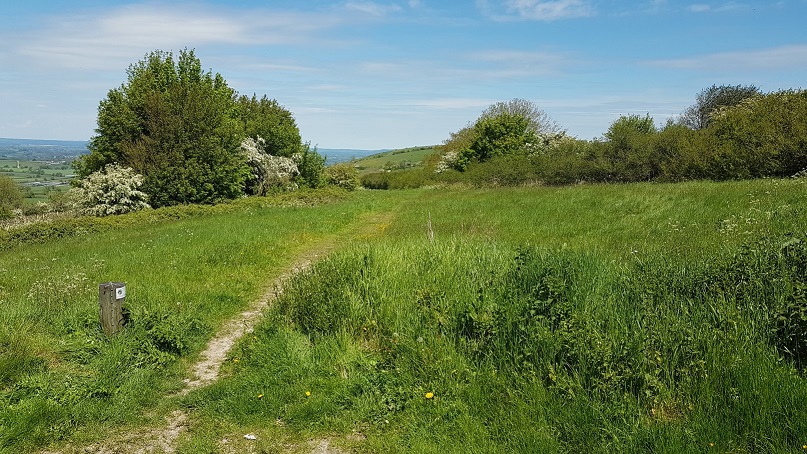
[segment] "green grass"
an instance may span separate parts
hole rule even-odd
[[[22,186],[25,192],[25,201],[30,204],[39,201],[47,201],[50,193],[65,191],[71,178],[66,176],[74,173],[68,162],[25,161],[0,158],[0,174],[9,177]],[[57,184],[56,186],[29,186],[35,182]]]
[[[18,243],[0,253],[0,363],[0,451],[26,451],[50,442],[85,444],[114,429],[159,424],[165,414],[180,404],[190,415],[190,428],[179,440],[178,452],[210,452],[233,450],[310,452],[319,439],[363,452],[792,452],[807,442],[807,389],[802,370],[807,360],[807,237],[807,196],[804,179],[713,183],[597,185],[562,188],[432,189],[301,194],[309,201],[293,207],[294,197],[277,206],[256,198],[218,207],[159,210],[102,221],[97,229],[71,220],[40,240],[30,232],[9,237]],[[238,343],[217,384],[158,404],[160,397],[179,388],[186,368],[222,320],[239,312],[302,249],[338,240],[343,247],[290,282],[254,333]],[[97,283],[112,280],[126,280],[134,323],[121,335],[106,341],[97,328]],[[247,432],[259,435],[255,442],[242,439]],[[435,242],[428,240],[429,219]],[[369,218],[373,228],[361,231]]]
[[[394,150],[370,156],[356,160],[353,163],[361,174],[392,170],[397,170],[410,168],[414,168],[422,166],[424,160],[435,152],[435,146],[425,146]]]
[[[383,206],[387,209],[398,201],[360,196],[330,197],[331,202],[312,206],[302,197],[303,205],[272,206],[255,199],[228,206],[164,209],[121,217],[86,235],[80,225],[67,224],[65,238],[43,239],[41,244],[21,244],[0,253],[0,367],[0,452],[25,451],[65,439],[91,440],[115,427],[144,423],[144,409],[155,406],[163,395],[180,388],[185,364],[196,356],[222,320],[232,317],[263,293],[265,285],[303,251],[334,240]],[[98,283],[121,280],[127,284],[126,305],[131,313],[130,327],[108,340],[98,328]]]
[[[801,315],[806,308],[807,244],[804,181],[763,180],[750,182],[604,186],[456,191],[439,190],[399,193],[418,195],[401,210],[382,238],[335,254],[292,282],[254,335],[240,344],[224,380],[187,398],[201,430],[185,438],[179,452],[218,448],[220,440],[248,432],[259,434],[258,449],[269,451],[306,446],[305,439],[327,438],[361,452],[794,452],[807,442],[807,387],[799,367],[807,353],[807,325]],[[426,240],[429,212],[436,242]]]

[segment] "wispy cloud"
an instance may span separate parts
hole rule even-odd
[[[481,98],[430,98],[426,99],[414,99],[403,102],[404,105],[421,107],[438,110],[460,110],[475,109],[482,110],[498,100],[494,100]]]
[[[518,20],[551,21],[592,16],[596,14],[595,8],[589,1],[583,0],[506,0],[502,2],[493,2],[481,0],[476,3],[482,10],[487,12],[494,20],[503,21]]]
[[[491,63],[500,75],[519,76],[553,76],[561,74],[569,67],[576,64],[571,58],[562,53],[544,52],[531,52],[516,50],[489,50],[472,53],[467,56],[468,60],[484,63]]]
[[[781,70],[807,68],[807,44],[798,44],[771,48],[745,51],[716,53],[686,58],[663,60],[657,60],[646,62],[651,66],[684,70],[693,70],[709,72],[715,72],[750,70],[769,70],[776,69]]]
[[[688,5],[687,10],[694,13],[701,13],[722,12],[744,10],[750,7],[746,4],[735,2],[729,2],[718,4],[702,3]]]
[[[369,1],[350,1],[345,4],[345,8],[351,11],[356,11],[378,17],[384,16],[390,13],[400,12],[402,9],[398,4],[385,4]]]
[[[144,4],[113,9],[97,15],[76,14],[72,17],[53,18],[48,27],[36,31],[20,40],[15,53],[60,67],[91,69],[119,67],[153,49],[176,50],[180,48],[216,44],[251,46],[264,45],[298,44],[310,41],[317,31],[327,29],[340,23],[340,18],[333,16],[259,10],[236,12],[222,9]]]

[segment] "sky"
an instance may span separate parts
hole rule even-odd
[[[660,126],[694,103],[698,93],[712,85],[755,85],[764,92],[805,87],[807,68],[807,0],[760,1],[740,0],[482,0],[470,1],[394,0],[297,1],[213,0],[184,2],[99,0],[73,1],[16,0],[0,2],[0,137],[37,139],[86,140],[93,136],[99,102],[126,80],[126,69],[153,50],[174,51],[194,49],[204,68],[220,73],[239,94],[269,96],[293,113],[304,140],[323,148],[384,149],[437,144],[476,119],[489,104],[516,98],[532,101],[571,135],[586,139],[599,138],[620,115],[649,114]]]

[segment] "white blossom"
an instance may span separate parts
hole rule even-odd
[[[79,182],[79,187],[72,190],[75,205],[82,213],[97,216],[103,216],[130,212],[150,207],[147,201],[147,194],[139,190],[144,182],[144,177],[130,168],[120,166],[116,164],[109,164],[99,171],[93,173]]]

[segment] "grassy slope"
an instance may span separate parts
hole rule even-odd
[[[763,319],[746,316],[728,295],[695,295],[684,292],[698,272],[729,263],[738,246],[754,238],[806,231],[804,181],[767,180],[751,182],[479,190],[431,190],[353,193],[347,200],[313,208],[257,208],[248,204],[210,216],[111,228],[100,233],[0,251],[0,299],[3,305],[0,344],[2,398],[0,447],[5,451],[20,451],[58,439],[91,440],[119,425],[158,424],[174,404],[192,408],[190,431],[181,439],[180,452],[217,451],[224,437],[238,451],[245,433],[258,433],[257,449],[305,449],[306,439],[324,437],[370,452],[501,451],[704,451],[711,441],[723,451],[780,451],[802,446],[797,430],[806,430],[807,387],[759,336]],[[180,401],[172,399],[144,417],[144,409],[156,406],[159,396],[177,388],[186,365],[220,321],[243,308],[296,252],[354,229],[364,216],[391,213],[377,230],[383,236],[359,239],[294,283],[268,320],[236,348],[223,380]],[[109,342],[96,329],[97,282],[127,280],[135,324],[127,333]],[[543,324],[524,324],[513,311],[532,300],[531,287],[518,290],[521,283],[533,281],[539,291],[560,292],[561,306],[540,306],[560,324],[548,335]],[[508,329],[521,323],[532,335],[515,346],[542,342],[547,355],[516,366],[503,353],[514,351]],[[437,239],[433,245],[425,241],[429,216]],[[547,370],[559,359],[576,367]],[[568,290],[557,290],[554,279],[560,279]]]
[[[356,160],[353,164],[359,169],[360,173],[368,173],[405,168],[418,167],[422,165],[422,161],[435,152],[435,147],[416,147],[407,149],[394,150],[374,155]]]
[[[807,443],[807,384],[782,357],[781,339],[771,335],[772,321],[804,277],[779,268],[776,252],[788,233],[807,230],[805,181],[768,180],[749,182],[446,191],[400,192],[401,196],[418,195],[406,204],[382,237],[337,254],[294,282],[270,313],[270,318],[233,354],[241,360],[228,366],[229,377],[187,399],[196,412],[193,430],[182,440],[181,453],[222,449],[220,440],[227,438],[234,450],[249,448],[239,434],[258,433],[258,450],[307,449],[304,440],[330,437],[333,442],[366,452],[693,452],[791,452]],[[429,216],[436,239],[434,244],[425,241]],[[773,238],[773,245],[753,246],[755,238]],[[753,247],[736,256],[746,242]]]
[[[338,239],[375,212],[388,210],[399,201],[388,198],[357,196],[315,207],[266,207],[253,203],[238,203],[233,209],[202,208],[188,218],[181,208],[122,217],[92,235],[81,235],[82,225],[66,228],[74,237],[17,246],[0,253],[0,452],[25,450],[64,438],[93,439],[114,427],[139,422],[144,409],[155,405],[164,393],[177,389],[184,372],[182,364],[193,358],[222,320],[231,317],[264,292],[263,286],[301,252]],[[131,329],[107,341],[97,327],[98,283],[123,280],[127,285],[127,304],[132,314]]]

